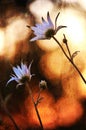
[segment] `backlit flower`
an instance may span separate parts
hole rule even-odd
[[[31,77],[35,74],[31,74],[30,69],[31,69],[32,61],[29,66],[28,68],[27,65],[22,63],[21,61],[21,66],[13,67],[14,74],[12,74],[10,79],[7,83],[7,84],[11,82],[11,81],[15,81],[19,84],[17,86],[21,85],[31,80]]]
[[[60,13],[59,12],[55,19],[55,27],[50,17],[49,12],[47,14],[47,21],[45,21],[45,20],[42,16],[42,23],[40,24],[35,24],[37,25],[30,27],[31,26],[26,26],[30,28],[31,28],[32,32],[33,30],[34,32],[35,37],[30,40],[31,41],[39,40],[48,39],[52,38],[57,32],[59,30],[62,28],[66,27],[67,26],[62,26],[62,25],[57,27],[57,23],[56,25],[57,19]]]

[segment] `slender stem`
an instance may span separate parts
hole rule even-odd
[[[39,112],[37,108],[37,106],[32,95],[32,92],[29,86],[29,83],[26,83],[27,88],[28,86],[29,93],[31,97],[35,110],[40,124],[41,128],[41,130],[44,130],[42,122],[40,117]]]
[[[71,54],[68,44],[66,44],[67,49],[70,57],[71,59]]]
[[[38,95],[36,102],[36,106],[39,102],[40,96],[42,89],[40,89]]]
[[[75,68],[81,77],[85,84],[86,84],[86,80],[85,79],[78,68],[74,63],[68,56],[64,50],[62,46],[57,39],[53,36],[52,38],[54,39],[59,46],[66,57],[69,61]]]
[[[70,57],[71,58],[72,58],[71,53],[69,47],[67,43],[67,40],[65,34],[63,34],[65,42],[64,42],[66,46],[68,53]]]
[[[15,127],[16,130],[20,130],[13,118],[11,114],[9,112],[4,101],[2,96],[0,92],[0,96],[1,104],[2,105],[5,112],[10,119],[13,123]]]

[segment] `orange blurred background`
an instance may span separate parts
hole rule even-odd
[[[35,112],[34,107],[28,94],[27,89],[23,87],[23,86],[17,89],[15,88],[16,84],[15,82],[11,83],[7,88],[6,83],[9,79],[12,72],[12,65],[19,65],[22,60],[29,64],[32,59],[34,60],[32,67],[32,72],[36,74],[36,76],[32,78],[30,85],[32,89],[35,100],[39,89],[39,81],[43,79],[47,81],[48,89],[44,90],[41,94],[44,98],[38,106],[38,108],[43,124],[45,130],[86,130],[86,86],[72,65],[68,61],[63,54],[59,47],[53,39],[49,40],[40,40],[33,43],[29,42],[30,38],[34,36],[31,31],[25,26],[29,25],[33,25],[37,22],[41,23],[41,19],[42,15],[46,20],[47,11],[49,11],[54,24],[56,15],[60,12],[59,17],[57,21],[57,25],[65,25],[68,27],[59,31],[55,36],[60,42],[65,49],[65,45],[62,43],[63,37],[63,33],[66,35],[71,53],[75,51],[80,51],[74,60],[79,69],[85,78],[86,79],[86,36],[86,4],[85,0],[79,1],[81,0],[32,0],[34,1],[28,0],[8,0],[1,0],[0,3],[0,82],[1,80],[0,90],[2,94],[4,99],[11,93],[11,98],[8,99],[7,106],[9,111],[12,115],[15,121],[21,130],[41,130],[37,116]],[[13,124],[4,112],[2,106],[0,106],[0,130],[14,130]]]

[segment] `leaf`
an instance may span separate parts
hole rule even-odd
[[[78,55],[77,54],[81,51],[75,51],[72,55],[71,57],[72,61],[74,57]]]

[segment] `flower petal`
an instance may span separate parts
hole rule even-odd
[[[23,73],[22,70],[19,65],[18,67],[17,65],[17,68],[20,72],[22,77]]]
[[[28,72],[30,73],[32,64],[33,62],[33,60],[32,60],[28,68]]]
[[[42,16],[42,21],[44,25],[47,25],[48,24]]]
[[[44,18],[42,16],[42,22],[46,22]]]
[[[43,35],[42,36],[40,35],[38,36],[37,36],[33,38],[30,40],[31,42],[33,41],[45,39],[47,38]]]
[[[57,27],[57,20],[60,13],[61,12],[59,12],[56,17],[55,20],[55,31]]]
[[[60,25],[62,26],[58,26],[55,31],[56,34],[60,29],[67,27],[68,26],[64,26]]]
[[[42,28],[43,30],[42,24],[36,24],[36,26],[42,33]]]
[[[37,35],[42,35],[44,32],[46,28],[46,27],[44,27],[45,25],[43,26],[43,24],[42,25],[41,24],[36,24],[36,27],[33,26],[31,28],[34,31],[34,34],[37,36]],[[44,28],[45,28],[45,29]]]
[[[47,12],[47,19],[49,23],[49,24],[53,29],[54,27],[54,26],[51,20],[49,12]]]
[[[20,78],[21,78],[21,74],[19,70],[15,67],[13,67],[13,70],[17,77]]]
[[[30,42],[32,42],[40,39],[39,38],[37,35],[36,37],[35,37],[31,39],[30,38]]]
[[[21,68],[24,76],[27,72],[27,66],[25,64],[21,63]]]
[[[11,77],[10,80],[9,79],[6,85],[7,86],[10,82],[14,80],[14,81],[19,82],[18,78],[16,77]]]

